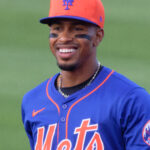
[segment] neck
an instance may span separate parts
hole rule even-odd
[[[78,85],[83,82],[90,78],[96,71],[98,67],[98,61],[95,61],[95,63],[92,63],[85,66],[72,71],[63,71],[62,69],[61,73],[61,77],[62,78],[58,78],[58,83],[60,80],[61,79],[62,80],[61,84],[61,88],[66,87],[72,87]]]

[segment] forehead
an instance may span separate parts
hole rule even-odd
[[[56,18],[58,19],[53,19],[49,25],[50,26],[55,25],[53,24],[64,25],[80,25],[92,27],[93,25],[93,27],[97,25],[95,25],[84,21],[73,19],[69,19],[63,18],[65,19],[61,18]]]

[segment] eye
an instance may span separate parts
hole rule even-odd
[[[55,24],[56,25],[52,25],[50,29],[52,30],[50,31],[60,31],[61,27],[60,26]]]
[[[58,26],[56,27],[54,27],[53,30],[58,31],[60,30],[60,27]]]

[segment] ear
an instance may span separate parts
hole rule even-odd
[[[94,43],[94,46],[97,47],[102,40],[104,36],[104,30],[101,28],[97,27],[96,30],[96,35]]]

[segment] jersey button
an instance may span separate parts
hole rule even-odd
[[[66,118],[65,120],[65,117],[61,117],[61,122],[65,122]]]
[[[62,106],[63,109],[66,109],[67,107],[66,103],[65,105],[64,103]]]

